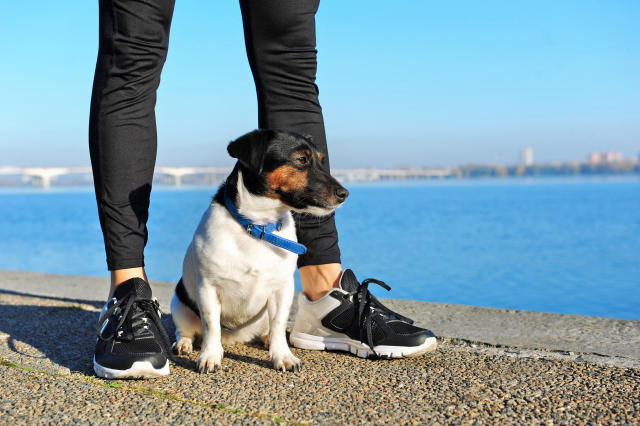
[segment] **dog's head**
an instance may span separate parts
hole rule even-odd
[[[324,166],[325,158],[317,150],[309,137],[286,132],[267,130],[255,130],[228,144],[228,153],[238,160],[238,166],[242,172],[244,185],[254,194],[279,200],[296,212],[309,213],[320,216],[329,214],[343,203],[348,195],[348,191],[334,178],[326,170]]]

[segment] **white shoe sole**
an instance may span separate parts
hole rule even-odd
[[[162,368],[158,369],[154,368],[150,362],[146,361],[140,361],[134,362],[130,368],[125,370],[118,370],[105,367],[97,363],[94,356],[93,362],[94,370],[99,377],[110,379],[126,379],[149,378],[155,378],[169,375],[170,371],[168,360]]]
[[[367,344],[345,337],[325,337],[312,335],[293,331],[290,336],[290,343],[297,348],[312,350],[337,350],[349,352],[361,358],[367,358],[375,354]],[[382,345],[376,346],[373,349],[377,355],[383,358],[402,358],[415,357],[435,350],[437,346],[437,342],[435,337],[428,337],[422,345],[412,347],[396,346],[386,346]]]

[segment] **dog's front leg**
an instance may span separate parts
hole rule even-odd
[[[298,371],[301,366],[301,361],[291,353],[286,340],[286,325],[294,293],[294,285],[292,276],[291,282],[271,295],[268,300],[268,309],[270,325],[269,341],[270,339],[269,353],[275,369],[284,371],[291,370]]]
[[[220,367],[223,355],[223,348],[221,342],[221,328],[220,324],[221,304],[214,286],[206,282],[199,282],[197,289],[197,294],[202,324],[202,342],[200,355],[198,359],[198,368],[201,373],[206,373],[211,372]]]

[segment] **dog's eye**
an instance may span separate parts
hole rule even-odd
[[[307,164],[308,160],[307,157],[303,156],[299,156],[301,157],[297,157],[296,160],[299,164],[303,165]]]

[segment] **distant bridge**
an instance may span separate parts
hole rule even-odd
[[[92,169],[88,167],[19,167],[5,166],[0,168],[0,175],[12,175],[21,176],[23,181],[31,180],[33,186],[48,188],[51,186],[51,182],[57,177],[76,174],[79,175],[92,175]],[[187,175],[194,175],[199,174],[220,176],[225,177],[231,170],[230,168],[198,167],[159,167],[155,169],[155,175],[165,175],[173,178],[173,183],[177,186],[181,185],[183,177]]]
[[[449,177],[455,175],[452,168],[426,169],[372,169],[361,168],[359,169],[333,169],[332,174],[338,179],[345,182],[418,179],[428,179]],[[0,176],[5,175],[20,176],[23,182],[30,180],[33,186],[48,188],[56,178],[69,175],[91,175],[91,167],[17,167],[5,166],[0,168]],[[203,175],[212,176],[220,180],[230,173],[231,168],[208,167],[156,167],[155,175],[164,175],[172,178],[173,184],[177,186],[181,185],[184,176]]]
[[[25,181],[31,179],[32,185],[47,188],[51,187],[51,181],[59,176],[75,174],[91,174],[91,168],[87,167],[16,167],[6,166],[4,167],[0,167],[0,175],[17,175],[21,176],[22,180]]]
[[[155,175],[163,175],[172,177],[174,185],[179,186],[182,184],[182,177],[190,175],[208,175],[217,177],[221,180],[231,172],[231,168],[201,167],[157,167],[155,170]]]
[[[362,181],[400,180],[413,179],[423,179],[444,178],[454,176],[456,172],[451,168],[415,169],[362,169],[336,169],[332,170],[332,174],[338,179],[345,182]]]

